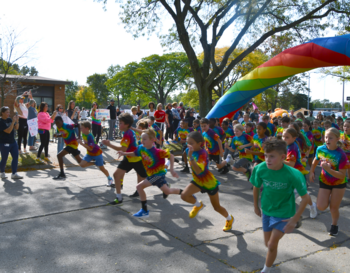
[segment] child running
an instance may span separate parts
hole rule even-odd
[[[344,131],[340,133],[340,141],[343,145],[343,150],[345,153],[349,161],[350,159],[350,120],[345,120],[343,127]],[[348,177],[348,183],[350,179],[350,167],[347,171]]]
[[[209,128],[213,130],[220,138],[221,142],[224,142],[226,135],[224,131],[221,127],[216,125],[217,123],[217,119],[213,118],[210,118],[209,121]]]
[[[307,192],[305,180],[301,173],[297,170],[289,166],[284,163],[287,155],[287,147],[284,141],[277,139],[265,140],[265,161],[254,168],[250,181],[253,185],[254,209],[257,216],[262,217],[262,221],[265,245],[268,249],[264,267],[260,273],[267,273],[271,272],[271,268],[277,256],[278,245],[284,234],[292,232],[300,218],[310,198]],[[298,193],[302,200],[297,211],[295,206],[294,188]],[[264,187],[261,198],[261,210],[259,204],[260,186]]]
[[[283,134],[283,131],[289,127],[291,121],[289,117],[286,116],[281,119],[281,125],[282,127],[277,128],[275,136],[276,136],[276,137],[281,139]]]
[[[264,152],[264,143],[268,138],[269,131],[267,129],[267,124],[263,122],[259,122],[257,126],[257,134],[254,135],[253,140],[253,148],[251,149],[247,149],[246,147],[245,151],[247,154],[251,154],[254,156],[255,166],[265,161]]]
[[[78,140],[79,144],[86,148],[87,152],[87,153],[84,157],[79,164],[80,164],[80,166],[84,168],[90,166],[95,165],[106,175],[108,182],[107,186],[113,186],[113,180],[109,173],[105,168],[101,149],[97,144],[93,136],[90,131],[91,129],[91,125],[89,121],[84,121],[80,123],[80,129],[82,133],[82,136],[83,140],[80,139]],[[95,161],[96,162],[91,162],[91,161]]]
[[[165,158],[170,158],[170,171],[173,177],[178,178],[178,174],[173,170],[174,164],[174,156],[170,154],[169,150],[162,150],[154,147],[154,143],[156,135],[153,129],[147,129],[142,133],[141,137],[142,145],[138,146],[137,149],[132,152],[127,152],[119,151],[119,154],[122,155],[132,157],[142,157],[142,163],[147,173],[147,178],[137,185],[137,191],[139,192],[141,203],[141,209],[136,213],[133,216],[140,218],[149,217],[149,211],[147,207],[147,201],[146,194],[144,189],[151,186],[156,186],[165,194],[165,198],[170,194],[181,194],[183,190],[174,188],[170,189],[165,179],[166,172],[165,167]]]
[[[276,133],[276,126],[270,122],[270,117],[265,115],[262,118],[262,120],[265,124],[266,122],[268,133],[269,131],[269,136],[274,136]]]
[[[198,131],[198,132],[202,133],[202,131],[200,125],[200,121],[201,120],[197,119],[193,121],[193,129],[194,131]]]
[[[253,128],[254,128],[254,124],[251,122],[247,122],[244,126],[244,133],[252,137],[254,137],[255,134]]]
[[[220,205],[219,196],[218,192],[220,183],[208,169],[209,159],[207,151],[203,148],[204,140],[203,136],[198,132],[191,132],[187,137],[188,148],[186,150],[186,154],[189,159],[192,171],[193,179],[189,185],[184,190],[181,195],[182,200],[195,205],[189,215],[190,218],[194,218],[204,206],[202,201],[198,201],[194,194],[200,192],[208,194],[212,205],[215,211],[216,211],[226,218],[226,223],[222,231],[228,231],[232,229],[232,225],[234,221],[234,217],[228,214],[227,210]]]
[[[322,146],[324,143],[324,129],[320,126],[320,122],[318,120],[314,120],[313,123],[312,128],[312,132],[314,139],[314,154],[316,154],[316,151],[317,147]]]
[[[81,162],[80,151],[77,149],[79,144],[76,138],[75,132],[75,128],[77,127],[79,131],[79,136],[80,134],[80,128],[78,124],[68,124],[64,123],[62,117],[60,116],[56,116],[54,121],[56,126],[57,126],[57,131],[61,134],[59,135],[55,134],[54,137],[62,137],[64,141],[66,146],[65,147],[57,156],[60,168],[60,172],[57,176],[52,179],[56,180],[61,179],[65,179],[66,177],[63,166],[63,158],[68,154],[72,154],[79,164]]]
[[[180,127],[178,130],[178,141],[181,143],[182,147],[182,159],[185,165],[184,169],[182,170],[181,171],[181,172],[186,173],[190,173],[186,155],[185,152],[185,151],[187,147],[187,137],[189,133],[193,131],[193,129],[189,127],[188,126],[188,120],[186,119],[181,121],[180,122]]]
[[[125,156],[118,166],[116,171],[113,173],[115,183],[116,191],[116,199],[108,204],[114,205],[118,205],[123,202],[123,198],[121,192],[122,187],[122,183],[125,173],[127,173],[133,169],[137,172],[137,182],[139,183],[144,180],[147,176],[146,172],[144,168],[140,157],[133,157]],[[112,144],[109,140],[103,140],[102,143],[107,146],[117,151],[130,152],[134,152],[137,148],[137,143],[135,133],[130,128],[134,122],[133,118],[130,114],[126,113],[122,113],[119,117],[119,130],[124,132],[123,137],[120,143],[122,146],[116,146]],[[135,193],[128,197],[135,197],[140,196],[136,190]]]
[[[319,178],[319,190],[317,200],[317,208],[322,211],[326,210],[329,205],[332,219],[332,223],[329,232],[330,236],[336,236],[338,232],[339,208],[346,189],[346,169],[349,169],[350,165],[347,157],[343,150],[338,146],[340,139],[340,134],[338,130],[334,128],[329,128],[325,134],[325,145],[319,146],[316,152],[316,156],[311,166],[309,178],[311,182],[314,182],[315,176],[315,170],[320,161],[322,169]]]
[[[149,127],[150,127],[155,131],[156,135],[155,141],[157,149],[158,147],[159,149],[162,145],[163,141],[163,131],[155,124],[155,120],[154,116],[149,116],[148,119],[148,123]]]
[[[313,158],[314,156],[314,139],[313,134],[311,130],[312,130],[310,121],[305,119],[303,123],[303,130],[304,134],[309,141],[310,141],[311,145],[309,152],[309,155],[307,159],[308,161],[309,166],[311,167]]]

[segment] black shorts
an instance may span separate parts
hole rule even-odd
[[[219,187],[218,185],[215,189],[211,190],[206,189],[200,186],[194,181],[192,179],[191,184],[192,184],[199,188],[201,191],[201,193],[207,193],[207,194],[212,196],[218,193],[219,189]]]
[[[329,190],[336,189],[341,189],[346,188],[346,183],[338,185],[333,186],[329,185],[326,184],[320,181],[319,182],[319,186],[320,188]]]
[[[117,168],[120,169],[124,170],[127,174],[130,170],[134,169],[138,175],[139,175],[143,178],[147,178],[147,174],[142,163],[142,160],[141,160],[137,162],[129,162],[127,158],[125,156],[122,161],[120,163]]]
[[[220,155],[213,155],[209,154],[209,161],[211,161],[211,160],[215,162],[216,164],[220,164],[221,163],[221,159]]]
[[[77,149],[75,149],[70,146],[67,146],[63,149],[70,154],[72,154],[75,158],[75,156],[80,155],[80,151]]]

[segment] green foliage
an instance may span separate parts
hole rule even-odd
[[[83,86],[79,86],[79,88],[78,92],[76,92],[75,96],[76,104],[80,106],[81,108],[84,107],[87,109],[90,109],[92,105],[92,103],[96,101],[95,95],[92,88],[90,87]]]
[[[79,89],[78,83],[77,81],[73,82],[75,81],[66,80],[71,82],[71,84],[70,85],[66,85],[65,90],[65,106],[66,110],[68,108],[68,104],[71,100],[75,101],[76,97],[76,93],[77,93]]]
[[[116,74],[107,81],[106,85],[110,90],[114,90],[126,101],[138,100],[137,97],[147,101],[151,100],[158,103],[165,103],[169,95],[185,86],[187,77],[191,74],[187,57],[184,53],[172,53],[170,54],[165,54],[161,56],[157,55],[152,55],[142,59],[140,63],[133,62],[128,64],[123,68],[120,68]]]
[[[108,89],[107,88],[106,83],[108,79],[107,74],[99,74],[95,73],[87,78],[87,83],[92,89],[95,95],[97,101],[99,105],[104,106],[102,105],[107,105],[108,100],[110,93]]]

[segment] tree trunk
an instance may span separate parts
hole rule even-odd
[[[4,96],[5,98],[4,91],[4,84],[5,83],[1,82],[1,107],[5,106],[4,105],[4,101],[5,99]]]
[[[212,108],[212,90],[205,86],[200,86],[202,87],[198,87],[199,99],[200,111],[200,115],[201,117],[205,117],[209,112]]]

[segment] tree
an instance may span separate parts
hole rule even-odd
[[[274,109],[277,107],[275,107],[277,99],[278,94],[277,91],[272,88],[269,88],[255,97],[254,99],[254,103],[257,105],[260,110],[262,110],[266,111],[270,109]]]
[[[34,46],[34,45],[26,47],[25,49],[19,49],[21,46],[20,38],[20,34],[14,30],[6,29],[0,37],[0,80],[1,102],[1,106],[4,106],[4,102],[7,96],[18,89],[18,87],[25,78],[26,80],[26,75],[21,74],[21,73],[15,69],[21,67],[15,63],[22,62],[28,60],[30,53]],[[16,75],[16,77],[11,77],[8,75]]]
[[[79,89],[78,83],[77,81],[73,82],[75,81],[66,80],[71,82],[71,84],[70,85],[66,85],[65,92],[65,107],[67,110],[68,106],[68,105],[71,100],[75,101],[76,97],[76,93],[77,93]]]
[[[249,54],[259,47],[266,39],[277,33],[290,30],[301,39],[319,36],[320,32],[328,28],[337,29],[344,29],[349,26],[350,10],[350,2],[333,0],[283,0],[217,0],[213,1],[203,0],[148,0],[123,0],[121,4],[121,18],[124,25],[136,37],[155,32],[159,33],[163,45],[171,49],[180,42],[188,57],[195,82],[199,93],[200,111],[201,116],[205,116],[211,108],[212,90],[217,86],[229,75],[233,68]],[[215,62],[215,50],[226,34],[230,35],[231,43],[220,64]],[[160,30],[161,26],[168,17],[172,20],[173,26],[164,36]],[[230,55],[240,46],[246,49],[228,65]],[[197,55],[195,49],[200,47],[204,54],[203,62],[198,62]],[[96,0],[105,4],[108,0]],[[331,24],[336,21],[336,25]]]
[[[95,73],[87,78],[87,83],[92,89],[95,95],[97,101],[99,105],[106,105],[110,94],[109,90],[107,88],[106,83],[108,79],[107,75],[105,74],[99,74]]]
[[[82,107],[84,107],[88,109],[91,107],[92,103],[96,101],[95,95],[92,88],[90,87],[83,86],[79,86],[78,92],[75,95],[76,103],[80,105]]]
[[[191,71],[189,65],[187,57],[184,53],[171,53],[160,56],[155,54],[142,59],[140,63],[133,62],[128,64],[110,80],[108,80],[107,85],[110,88],[114,88],[124,93],[124,96],[130,96],[134,91],[134,95],[139,96],[148,96],[150,100],[153,100],[159,103],[165,104],[167,98],[171,93],[184,87],[186,83],[186,79],[191,75]]]
[[[110,92],[111,92],[112,97],[117,100],[117,106],[120,107],[123,103],[124,105],[125,100],[122,95],[124,93],[122,89],[121,91],[118,86],[112,84],[108,84],[111,82],[107,80],[107,81],[105,84]],[[124,68],[119,65],[111,65],[107,70],[107,76],[109,80],[113,78],[117,73],[122,71],[123,69]]]

